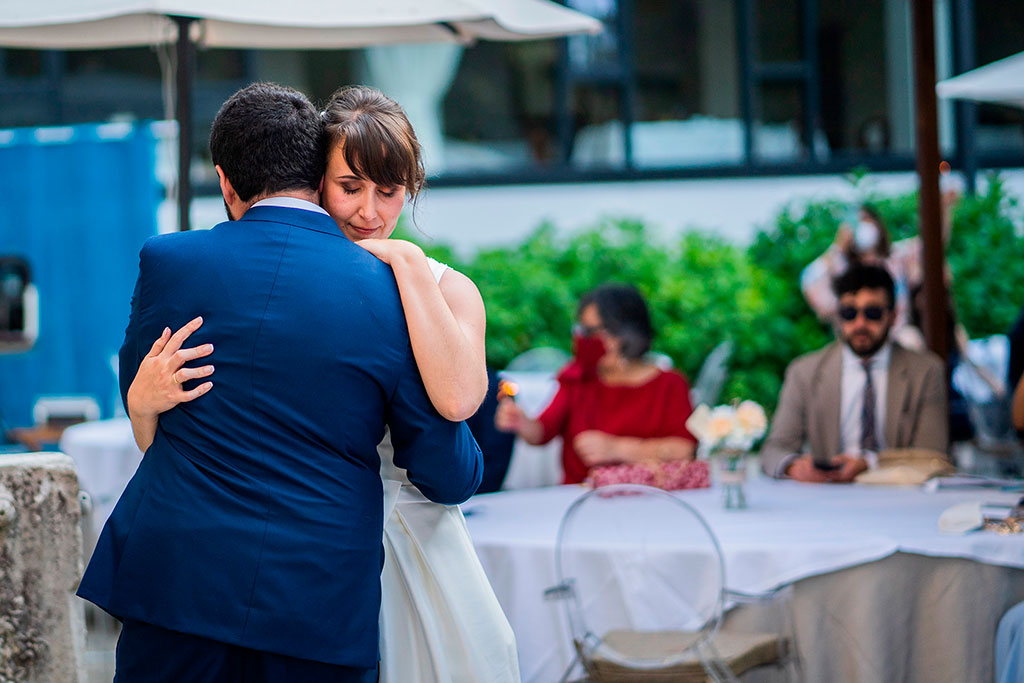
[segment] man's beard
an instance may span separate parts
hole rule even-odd
[[[891,328],[886,328],[879,338],[873,342],[870,346],[864,349],[860,350],[853,346],[849,337],[845,342],[850,349],[857,355],[862,358],[869,358],[879,351],[885,344],[888,339]]]
[[[229,206],[225,200],[223,200],[225,210],[229,221],[233,221],[237,220],[232,214]]]

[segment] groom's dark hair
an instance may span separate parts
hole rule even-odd
[[[317,190],[325,170],[326,162],[323,121],[316,109],[303,94],[291,88],[272,83],[256,82],[238,91],[222,105],[212,124],[209,144],[213,163],[220,166],[241,200],[247,202],[258,196],[293,190]]]

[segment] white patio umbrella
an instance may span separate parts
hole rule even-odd
[[[1005,104],[1024,108],[1024,52],[1022,52],[939,82],[936,86],[937,96],[948,99],[962,99]]]
[[[600,33],[602,26],[596,19],[546,0],[248,0],[244,3],[227,0],[0,0],[0,46],[45,49],[88,49],[175,44],[177,48],[177,116],[179,135],[179,167],[178,190],[179,216],[182,229],[188,229],[191,186],[188,171],[191,148],[191,96],[195,46],[218,48],[283,49],[338,49],[390,44],[444,42],[470,43],[478,39],[505,41],[542,39],[580,33]]]
[[[0,44],[13,47],[57,49],[88,49],[159,44],[177,41],[178,26],[173,17],[193,18],[189,37],[204,47],[245,48],[335,49],[410,42],[470,42],[476,39],[507,41],[547,38],[577,33],[599,33],[601,26],[597,20],[546,0],[249,0],[243,4],[229,0],[47,0],[40,2],[1,0],[0,5]]]

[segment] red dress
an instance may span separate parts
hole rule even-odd
[[[557,436],[563,436],[563,484],[580,483],[586,478],[588,467],[582,461],[573,447],[573,440],[581,432],[594,429],[616,436],[648,438],[680,437],[696,441],[684,424],[692,412],[688,384],[682,375],[673,371],[661,371],[646,383],[636,386],[607,385],[596,378],[585,379],[579,366],[574,360],[558,376],[560,388],[550,404],[538,418],[543,428],[542,444]]]

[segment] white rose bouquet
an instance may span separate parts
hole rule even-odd
[[[748,400],[732,405],[720,405],[712,409],[702,404],[692,414],[685,424],[690,432],[698,438],[702,450],[706,453],[711,454],[721,450],[740,452],[749,451],[767,430],[767,419],[763,408],[756,402]]]
[[[767,430],[767,418],[762,406],[750,400],[728,405],[722,405],[710,408],[702,404],[695,410],[687,421],[686,427],[700,441],[699,452],[702,457],[716,456],[718,463],[718,478],[723,487],[726,508],[745,508],[747,504],[742,486],[746,476],[746,455]]]

